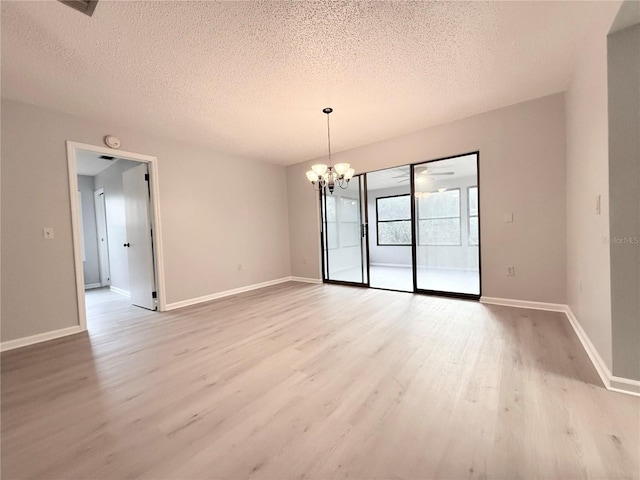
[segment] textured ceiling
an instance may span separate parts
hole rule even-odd
[[[344,150],[477,113],[564,90],[582,39],[589,28],[617,8],[618,2],[385,2],[295,1],[263,2],[101,1],[90,18],[58,2],[2,1],[2,96],[38,105],[203,145],[237,155],[282,164],[295,163],[326,154],[326,118],[320,109],[331,105],[333,151]]]

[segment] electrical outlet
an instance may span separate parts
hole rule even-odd
[[[515,267],[513,266],[507,266],[507,276],[515,276]]]
[[[237,266],[237,270],[239,271],[243,271],[243,266],[242,264],[238,264]]]
[[[305,258],[303,258],[303,264],[307,265],[305,264],[307,264],[307,259]]]
[[[53,227],[44,227],[43,232],[43,237],[46,239],[53,239],[54,237],[54,231]]]

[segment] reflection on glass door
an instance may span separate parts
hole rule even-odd
[[[323,272],[325,280],[367,285],[366,252],[364,242],[366,231],[366,225],[363,219],[363,197],[364,189],[362,176],[354,176],[350,181],[346,189],[336,188],[332,194],[325,190],[321,195],[323,226],[322,236],[324,261]]]
[[[413,166],[415,249],[414,262],[416,291],[440,292],[475,297],[480,295],[479,227],[478,192],[478,154],[474,153],[457,157],[423,163]]]

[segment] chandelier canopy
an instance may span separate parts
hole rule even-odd
[[[318,164],[312,165],[311,170],[306,172],[307,179],[311,182],[313,186],[316,190],[320,190],[326,187],[332,195],[336,185],[343,189],[347,188],[349,180],[353,177],[355,170],[351,168],[349,163],[339,163],[334,166],[331,163],[331,150],[330,129],[329,116],[334,109],[327,107],[321,111],[327,115],[328,149],[328,164]]]

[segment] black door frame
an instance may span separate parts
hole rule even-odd
[[[352,178],[358,178],[359,186],[358,197],[360,204],[360,245],[361,271],[363,282],[356,282],[328,279],[329,267],[329,259],[325,245],[328,245],[325,228],[326,222],[326,196],[322,187],[319,191],[321,226],[320,232],[321,238],[322,274],[322,279],[323,283],[343,285],[369,288],[369,262],[368,235],[368,210],[367,205],[368,199],[366,185],[366,173],[361,173]],[[367,273],[365,282],[364,274],[365,252],[366,250],[366,267]],[[362,198],[364,191],[364,203]],[[364,220],[362,217],[364,211]]]
[[[413,281],[414,293],[471,300],[479,300],[482,295],[482,277],[481,256],[480,225],[480,172],[479,168],[480,158],[480,151],[471,152],[445,157],[412,164],[410,166],[412,214],[412,253]],[[473,294],[458,292],[454,292],[435,290],[419,289],[417,285],[417,237],[418,233],[417,226],[418,221],[415,217],[416,208],[415,195],[414,168],[418,166],[445,160],[466,156],[468,155],[476,155],[476,182],[478,190],[478,241],[479,290],[479,294]]]

